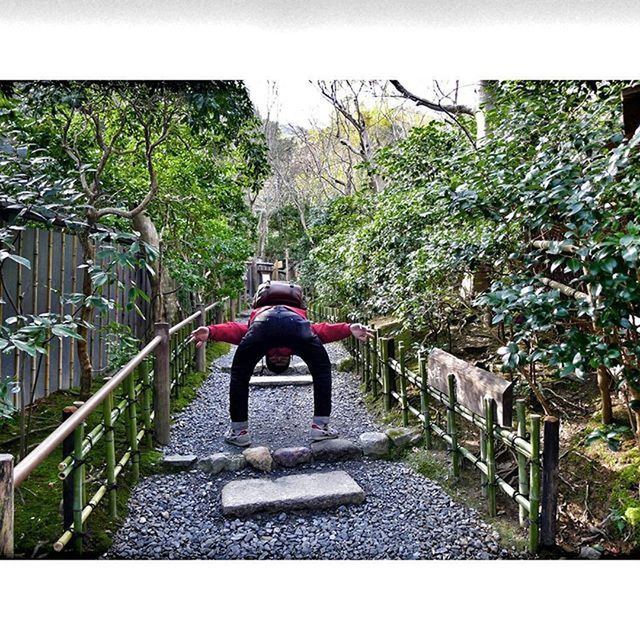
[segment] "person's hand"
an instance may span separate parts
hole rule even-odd
[[[350,325],[350,329],[353,336],[359,340],[365,342],[369,338],[374,336],[374,332],[367,327],[359,323],[354,323]]]
[[[189,338],[188,343],[195,341],[196,348],[200,347],[208,341],[209,335],[209,329],[205,326],[201,326],[196,329],[191,333]]]

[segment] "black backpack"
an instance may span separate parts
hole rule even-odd
[[[253,309],[266,306],[285,305],[305,309],[306,307],[303,301],[303,293],[302,289],[299,285],[286,281],[268,281],[259,285],[253,300]]]

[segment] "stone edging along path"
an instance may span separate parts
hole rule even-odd
[[[408,447],[418,445],[422,440],[422,431],[398,428],[400,429],[389,429],[384,432],[366,432],[361,434],[357,444],[350,440],[338,438],[311,443],[309,447],[303,446],[282,447],[272,450],[265,446],[248,447],[236,454],[223,451],[199,458],[195,455],[170,455],[163,458],[163,469],[168,472],[189,470],[195,468],[215,475],[225,471],[239,471],[248,465],[259,471],[267,473],[278,467],[288,469],[302,466],[316,462],[336,462],[353,459],[363,456],[374,458],[383,458],[393,453],[399,453]]]

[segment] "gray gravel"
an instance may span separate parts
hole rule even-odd
[[[199,470],[143,478],[133,491],[129,504],[129,513],[105,558],[242,559],[483,559],[512,557],[510,552],[500,547],[498,534],[472,510],[456,503],[434,482],[416,473],[404,463],[365,459],[306,466],[303,471],[325,471],[342,469],[350,473],[365,491],[366,499],[363,504],[322,511],[301,511],[284,514],[258,514],[246,519],[226,519],[221,514],[220,495],[222,485],[233,479],[263,477],[261,473],[249,467],[237,472],[225,472],[215,477]],[[165,453],[192,453],[203,456],[226,448],[237,452],[236,448],[223,446],[222,437],[228,418],[228,374],[220,372],[220,366],[232,358],[230,354],[212,364],[210,375],[192,404],[177,416],[170,445],[164,448]],[[250,422],[256,445],[263,444],[272,448],[307,444],[304,432],[312,416],[312,390],[304,387],[251,389]],[[333,372],[333,425],[345,437],[356,439],[361,432],[381,430],[365,409],[355,374]],[[347,354],[341,344],[326,345],[333,361]],[[300,473],[299,469],[276,471],[271,477]]]

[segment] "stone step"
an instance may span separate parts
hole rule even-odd
[[[320,509],[336,507],[348,504],[361,504],[365,498],[364,492],[351,476],[342,470],[323,473],[301,474],[284,476],[274,479],[262,478],[231,481],[222,488],[222,511],[224,515],[245,516],[264,511],[286,511],[298,509]]]
[[[313,380],[311,375],[275,375],[271,376],[252,376],[250,380],[250,385],[261,387],[284,386],[296,386],[312,384]]]

